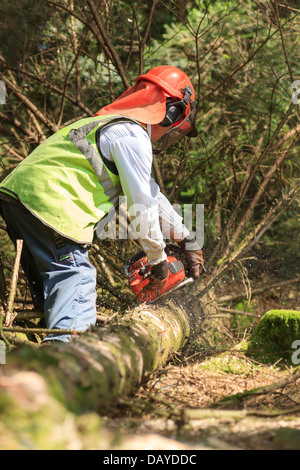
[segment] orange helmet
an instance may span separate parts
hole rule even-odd
[[[196,108],[195,103],[195,93],[192,83],[184,71],[172,66],[159,66],[152,69],[145,74],[138,77],[135,84],[147,80],[157,85],[166,92],[167,96],[166,101],[166,113],[164,118],[159,124],[164,127],[174,126],[161,138],[162,146],[160,150],[155,151],[155,153],[165,150],[170,146],[185,136],[194,137],[198,135],[198,132],[195,123]]]
[[[183,89],[187,86],[191,87],[192,92],[191,99],[195,101],[195,95],[193,86],[187,75],[181,70],[175,67],[171,66],[159,66],[152,69],[145,74],[140,76],[136,79],[136,83],[142,80],[147,80],[152,82],[156,84],[166,91],[169,96],[175,98],[182,99],[183,97],[182,89]]]
[[[187,75],[181,70],[172,66],[159,66],[152,69],[145,74],[138,77],[135,84],[137,84],[142,80],[147,80],[157,85],[167,93],[168,97],[166,103],[167,112],[165,120],[160,123],[164,127],[166,127],[180,121],[189,114],[192,108],[191,106],[195,99],[195,94],[193,86]],[[168,113],[170,117],[168,120]],[[170,106],[171,110],[169,111]]]

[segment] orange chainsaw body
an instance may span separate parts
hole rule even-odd
[[[185,280],[186,275],[183,263],[173,256],[168,256],[167,258],[169,273],[166,285],[160,290],[149,290],[143,291],[145,287],[149,284],[149,279],[151,271],[151,266],[149,263],[148,259],[142,251],[132,258],[126,265],[125,270],[129,283],[129,285],[132,291],[141,302],[151,302],[167,292],[172,290]]]

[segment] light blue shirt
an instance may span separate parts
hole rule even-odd
[[[172,239],[181,240],[187,236],[189,232],[182,222],[182,218],[175,210],[168,200],[161,192],[159,187],[151,176],[153,157],[152,146],[150,138],[151,126],[148,124],[148,132],[138,124],[132,123],[116,123],[106,128],[101,132],[99,144],[104,157],[115,163],[118,171],[123,192],[127,199],[127,204],[130,216],[134,220],[143,221],[139,241],[151,264],[156,264],[166,259],[164,238],[163,234]]]

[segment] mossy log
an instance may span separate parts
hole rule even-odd
[[[262,317],[248,341],[248,346],[249,354],[263,362],[275,362],[281,359],[295,365],[299,364],[300,329],[300,311],[280,309],[278,310],[270,310]],[[299,352],[295,351],[296,348]]]
[[[121,397],[128,396],[134,392],[156,369],[166,363],[173,353],[180,350],[186,342],[190,333],[190,321],[184,309],[172,301],[148,305],[143,305],[129,312],[119,321],[104,327],[96,327],[78,337],[69,343],[55,343],[50,346],[35,347],[25,346],[8,351],[6,365],[0,367],[0,378],[23,370],[37,372],[45,381],[50,394],[63,403],[66,408],[75,412],[86,410],[92,410],[101,413],[105,413],[115,405]]]

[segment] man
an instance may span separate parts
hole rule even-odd
[[[23,239],[22,266],[28,279],[35,306],[44,309],[47,327],[83,331],[96,322],[96,270],[88,260],[88,250],[92,243],[95,225],[113,208],[121,194],[126,195],[128,207],[143,207],[146,223],[139,241],[152,266],[150,286],[158,290],[165,285],[168,274],[164,241],[160,225],[168,227],[172,238],[186,251],[192,273],[196,279],[202,273],[203,261],[201,250],[178,216],[151,177],[152,155],[151,143],[162,141],[161,151],[184,136],[196,136],[194,90],[186,74],[175,67],[160,66],[137,78],[136,84],[123,93],[116,101],[97,112],[95,117],[82,119],[60,130],[37,147],[0,185],[0,195],[3,217],[7,224],[8,233],[15,244],[18,238]],[[68,342],[71,336],[53,334],[46,337],[44,341],[57,340]]]

